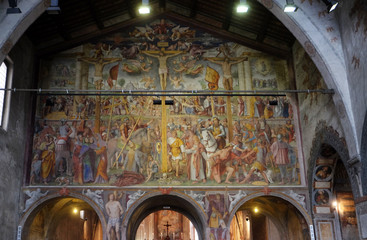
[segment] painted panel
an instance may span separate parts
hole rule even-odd
[[[31,177],[31,184],[108,185],[121,187],[134,185],[151,186],[170,185],[174,186],[279,185],[299,185],[303,174],[296,138],[297,111],[290,98],[283,96],[239,96],[235,94],[219,94],[227,90],[266,90],[289,89],[286,62],[282,60],[231,42],[227,42],[199,30],[164,19],[160,19],[115,33],[42,60],[41,72],[42,88],[61,89],[60,95],[41,95],[38,100],[34,138]],[[124,95],[101,95],[72,95],[73,90],[115,90]],[[192,94],[197,90],[207,90],[209,97],[202,93],[195,96],[182,96],[182,90],[190,90]],[[169,90],[169,96],[159,96],[148,91]],[[154,105],[154,100],[161,100],[163,105]],[[173,100],[173,105],[166,105],[164,100]],[[141,91],[138,95],[133,91]]]

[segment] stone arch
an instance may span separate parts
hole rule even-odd
[[[281,192],[273,191],[269,192],[271,193],[266,194],[262,191],[258,191],[244,197],[237,203],[231,212],[227,223],[227,227],[229,227],[234,217],[236,212],[238,211],[240,207],[250,200],[260,197],[265,196],[272,196],[280,198],[293,205],[302,215],[306,221],[308,225],[308,226],[312,225],[312,221],[311,217],[307,211],[307,209],[303,208],[299,203],[289,196]]]
[[[363,183],[367,181],[367,113],[366,111],[365,119],[363,125],[362,131],[361,146],[361,151],[360,149],[361,157],[361,183]],[[362,184],[362,187],[363,195],[367,195],[367,184]]]
[[[50,4],[50,1],[40,0],[34,0],[30,1],[18,1],[18,6],[21,10],[23,14],[4,14],[4,15],[0,22],[3,29],[2,33],[0,37],[0,62],[2,62],[5,58],[12,48],[28,28],[47,8]],[[8,2],[4,0],[2,5],[6,10]]]
[[[310,153],[309,166],[307,176],[308,174],[308,182],[310,197],[312,197],[313,187],[314,174],[314,170],[316,166],[316,162],[321,152],[322,144],[327,144],[334,148],[338,154],[344,166],[347,171],[351,185],[354,198],[355,199],[359,198],[361,195],[359,187],[360,185],[360,181],[357,164],[359,161],[354,159],[350,159],[348,149],[345,140],[339,136],[338,132],[331,127],[327,126],[325,121],[320,121],[315,131],[315,136],[313,140],[312,147]]]
[[[154,192],[145,195],[134,203],[128,211],[124,218],[123,223],[122,230],[122,237],[128,239],[135,239],[135,235],[140,224],[148,215],[156,211],[166,209],[178,212],[182,214],[189,219],[196,229],[198,233],[200,240],[206,239],[206,215],[201,207],[189,197],[183,194],[176,192],[172,192],[169,194],[163,194],[163,195],[159,192]]]
[[[314,8],[306,6],[306,2],[298,9],[297,14],[288,14],[284,13],[283,9],[285,2],[282,0],[256,0],[262,4],[283,23],[301,44],[314,62],[322,76],[328,88],[336,90],[333,98],[345,135],[346,141],[349,143],[347,147],[352,157],[359,152],[359,144],[352,106],[347,77],[347,72],[345,66],[341,44],[340,42],[336,44],[331,44],[329,40],[323,35],[319,27],[328,24],[329,19],[319,18]],[[336,18],[331,17],[333,22],[337,22]]]
[[[96,213],[97,214],[102,226],[102,230],[106,229],[107,224],[106,223],[106,219],[101,208],[93,201],[89,198],[81,194],[75,193],[69,193],[69,195],[65,196],[60,196],[60,194],[54,193],[56,194],[51,194],[44,197],[40,199],[31,206],[25,213],[22,217],[18,225],[22,227],[22,228],[24,232],[25,227],[29,226],[31,221],[38,213],[47,202],[57,199],[61,199],[65,197],[70,198],[74,198],[82,200],[89,204],[91,207]],[[103,232],[103,239],[106,240],[106,236]]]

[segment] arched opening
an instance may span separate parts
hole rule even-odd
[[[183,240],[184,239],[199,240],[198,234],[194,226],[189,219],[182,214],[178,212],[169,210],[160,210],[152,213],[143,220],[138,228],[135,240],[142,240],[153,239],[162,240],[167,238],[167,235],[171,239]]]
[[[170,213],[179,218],[179,214],[188,219],[193,228],[195,228],[197,232],[197,236],[196,240],[201,240],[206,239],[205,237],[204,222],[203,217],[198,211],[191,203],[184,199],[180,197],[171,195],[159,195],[147,199],[137,206],[134,210],[129,218],[129,220],[126,231],[126,239],[145,239],[137,237],[141,237],[138,229],[147,217],[151,215],[159,217],[158,215],[160,213],[167,215],[160,218],[164,220],[166,225],[169,217],[165,217]],[[172,238],[172,231],[171,233],[170,239],[182,239],[180,238]],[[159,231],[157,238],[152,239],[160,239],[160,233]],[[162,234],[163,240],[165,236],[165,230]],[[169,226],[173,223],[168,222]],[[173,215],[172,222],[175,218]],[[175,232],[176,236],[179,231]],[[189,238],[183,238],[186,239],[191,239]],[[159,213],[157,215],[153,214]]]
[[[344,239],[359,239],[357,219],[353,192],[349,175],[340,155],[333,146],[323,143],[321,146],[314,170],[314,177],[312,199],[314,216],[317,217],[316,223],[316,227],[319,237],[340,235]]]
[[[355,204],[350,182],[346,169],[344,165],[341,160],[338,160],[336,164],[334,178],[334,186],[335,202],[333,202],[333,206],[335,209],[335,213],[338,219],[340,226],[342,235],[342,239],[358,239],[359,237],[356,212],[355,209]]]
[[[46,201],[35,209],[29,216],[25,222],[22,235],[24,240],[46,239],[51,240],[61,239],[68,240],[103,240],[102,226],[99,217],[93,208],[86,202],[80,199],[67,197],[69,198],[56,198]]]
[[[230,226],[230,239],[233,240],[239,239],[250,240],[256,239],[273,240],[306,240],[310,239],[308,225],[306,220],[297,208],[287,201],[279,197],[271,196],[261,196],[252,199],[243,204],[237,211],[233,217]]]

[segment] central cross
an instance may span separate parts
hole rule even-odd
[[[182,51],[169,51],[162,48],[161,50],[155,51],[149,50],[151,51],[142,51],[142,53],[147,55],[158,59],[159,63],[158,71],[160,79],[161,90],[166,90],[168,70],[167,63],[168,58],[170,58],[178,55],[184,52]],[[167,97],[163,96],[161,97],[162,103],[162,119],[161,123],[162,135],[162,146],[164,146],[162,149],[162,162],[161,169],[163,173],[168,172],[168,168],[167,147],[167,109],[165,103],[166,98]]]
[[[165,226],[167,229],[167,233],[166,231],[167,238],[168,236],[169,227],[173,225],[168,224],[168,220],[166,225],[162,225]]]

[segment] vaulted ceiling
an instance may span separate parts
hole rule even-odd
[[[288,30],[274,15],[261,4],[254,0],[247,0],[250,7],[248,13],[242,14],[235,13],[238,0],[228,0],[224,1],[212,0],[150,0],[152,10],[151,15],[143,17],[137,13],[142,0],[60,0],[59,5],[61,9],[61,14],[53,15],[46,12],[35,21],[27,31],[29,37],[35,45],[39,55],[45,55],[73,47],[101,35],[123,29],[140,22],[155,18],[165,17],[189,26],[202,29],[212,34],[267,53],[276,55],[283,58],[290,56],[291,47],[295,40],[294,36]]]

